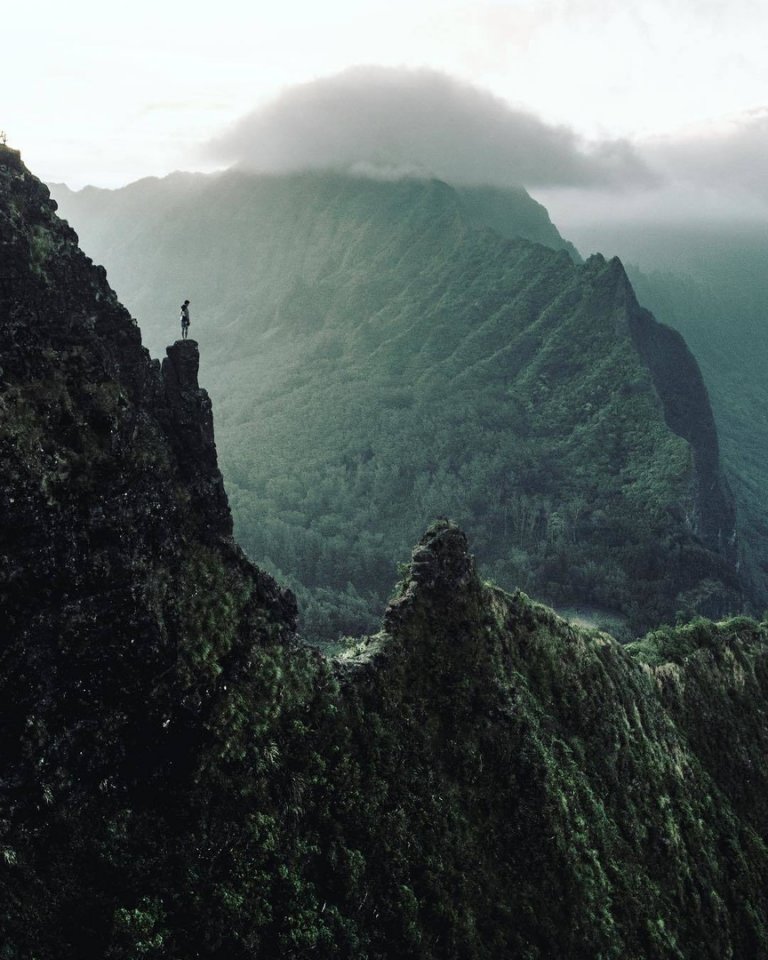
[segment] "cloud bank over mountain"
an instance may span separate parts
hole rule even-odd
[[[768,108],[748,112],[726,122],[673,137],[658,138],[647,143],[643,149],[644,155],[653,166],[665,172],[668,178],[707,189],[728,187],[733,190],[757,196],[768,202],[768,180],[765,175],[768,156]]]
[[[657,177],[656,187],[644,190],[624,189],[619,197],[613,186],[585,191],[581,189],[544,188],[535,194],[550,210],[559,226],[565,230],[596,222],[641,221],[647,223],[729,222],[760,223],[768,221],[768,179],[764,176],[768,163],[768,108],[763,108],[676,134],[635,142],[634,147],[639,158]]]
[[[566,127],[549,125],[529,112],[516,109],[490,93],[434,71],[357,66],[342,73],[291,88],[269,104],[253,112],[207,147],[208,156],[259,172],[285,172],[309,169],[341,169],[382,176],[417,175],[436,176],[453,183],[566,187],[648,187],[656,181],[652,172],[629,143],[622,140],[588,142]]]
[[[273,101],[253,111],[204,147],[206,158],[254,171],[280,173],[331,168],[375,177],[435,176],[455,184],[483,184],[503,187],[524,186],[543,202],[564,229],[593,220],[685,221],[768,220],[768,108],[753,110],[720,122],[669,135],[637,140],[587,140],[566,126],[556,126],[481,89],[434,70],[370,66],[352,68],[341,73],[289,88]]]

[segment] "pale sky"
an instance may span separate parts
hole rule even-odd
[[[586,139],[644,138],[718,124],[768,105],[768,1],[760,0],[636,0],[614,5],[601,0],[408,0],[284,0],[280,3],[228,0],[202,4],[169,0],[137,0],[119,7],[100,0],[31,0],[4,8],[0,65],[0,126],[36,174],[48,181],[117,186],[146,175],[162,175],[174,169],[208,169],[201,146],[292,85],[315,80],[357,64],[434,68],[482,88],[552,124],[565,125]]]

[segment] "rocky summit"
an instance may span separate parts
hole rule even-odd
[[[161,366],[144,352],[137,327],[55,212],[46,190],[9,149],[0,147],[0,367],[0,604],[0,956],[2,960],[336,958],[352,960],[544,958],[763,958],[768,956],[768,628],[744,618],[657,631],[625,647],[603,632],[579,630],[519,592],[509,593],[481,581],[465,535],[447,519],[432,524],[405,566],[379,630],[330,659],[296,641],[294,599],[248,562],[231,538],[231,522],[216,459],[210,402],[197,383],[198,352],[194,341],[175,343]]]

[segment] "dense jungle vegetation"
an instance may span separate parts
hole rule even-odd
[[[768,510],[764,493],[768,469],[768,390],[765,373],[768,368],[768,276],[764,267],[768,259],[768,229],[759,223],[710,222],[664,223],[652,228],[641,223],[598,224],[576,231],[581,249],[600,249],[621,255],[628,264],[628,271],[640,299],[661,320],[681,331],[697,358],[706,381],[718,425],[722,452],[747,537],[742,538],[742,569],[748,572],[764,604],[768,561]]]
[[[435,515],[451,515],[468,530],[485,573],[507,587],[522,587],[554,603],[586,603],[623,617],[629,633],[697,611],[719,614],[738,609],[743,599],[735,573],[695,537],[694,483],[688,445],[672,434],[628,330],[634,299],[621,268],[599,259],[581,267],[540,206],[521,191],[455,190],[440,181],[379,182],[333,175],[261,177],[230,173],[214,178],[175,175],[164,181],[144,181],[119,191],[62,195],[63,212],[80,228],[87,251],[108,264],[111,278],[157,349],[176,335],[177,300],[192,299],[192,335],[202,344],[201,376],[216,404],[218,446],[240,540],[248,554],[296,590],[307,636],[326,640],[375,628],[399,559]],[[502,238],[499,231],[544,241]]]

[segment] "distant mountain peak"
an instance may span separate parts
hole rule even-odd
[[[741,608],[742,594],[734,564],[734,511],[720,465],[716,429],[696,365],[681,340],[640,309],[621,261],[592,256],[585,265],[558,233],[544,208],[519,189],[456,187],[436,179],[375,180],[324,171],[261,175],[234,170],[175,189],[163,181],[89,198],[62,199],[62,208],[110,265],[111,277],[141,316],[149,341],[164,347],[178,302],[168,277],[191,295],[201,310],[196,326],[207,382],[227,416],[218,425],[222,459],[234,501],[236,531],[252,556],[272,563],[304,597],[308,625],[322,623],[323,636],[374,629],[386,597],[393,557],[402,554],[436,514],[451,513],[476,543],[481,570],[494,569],[501,583],[541,593],[551,602],[585,602],[632,617],[636,630],[692,607],[715,615]]]

